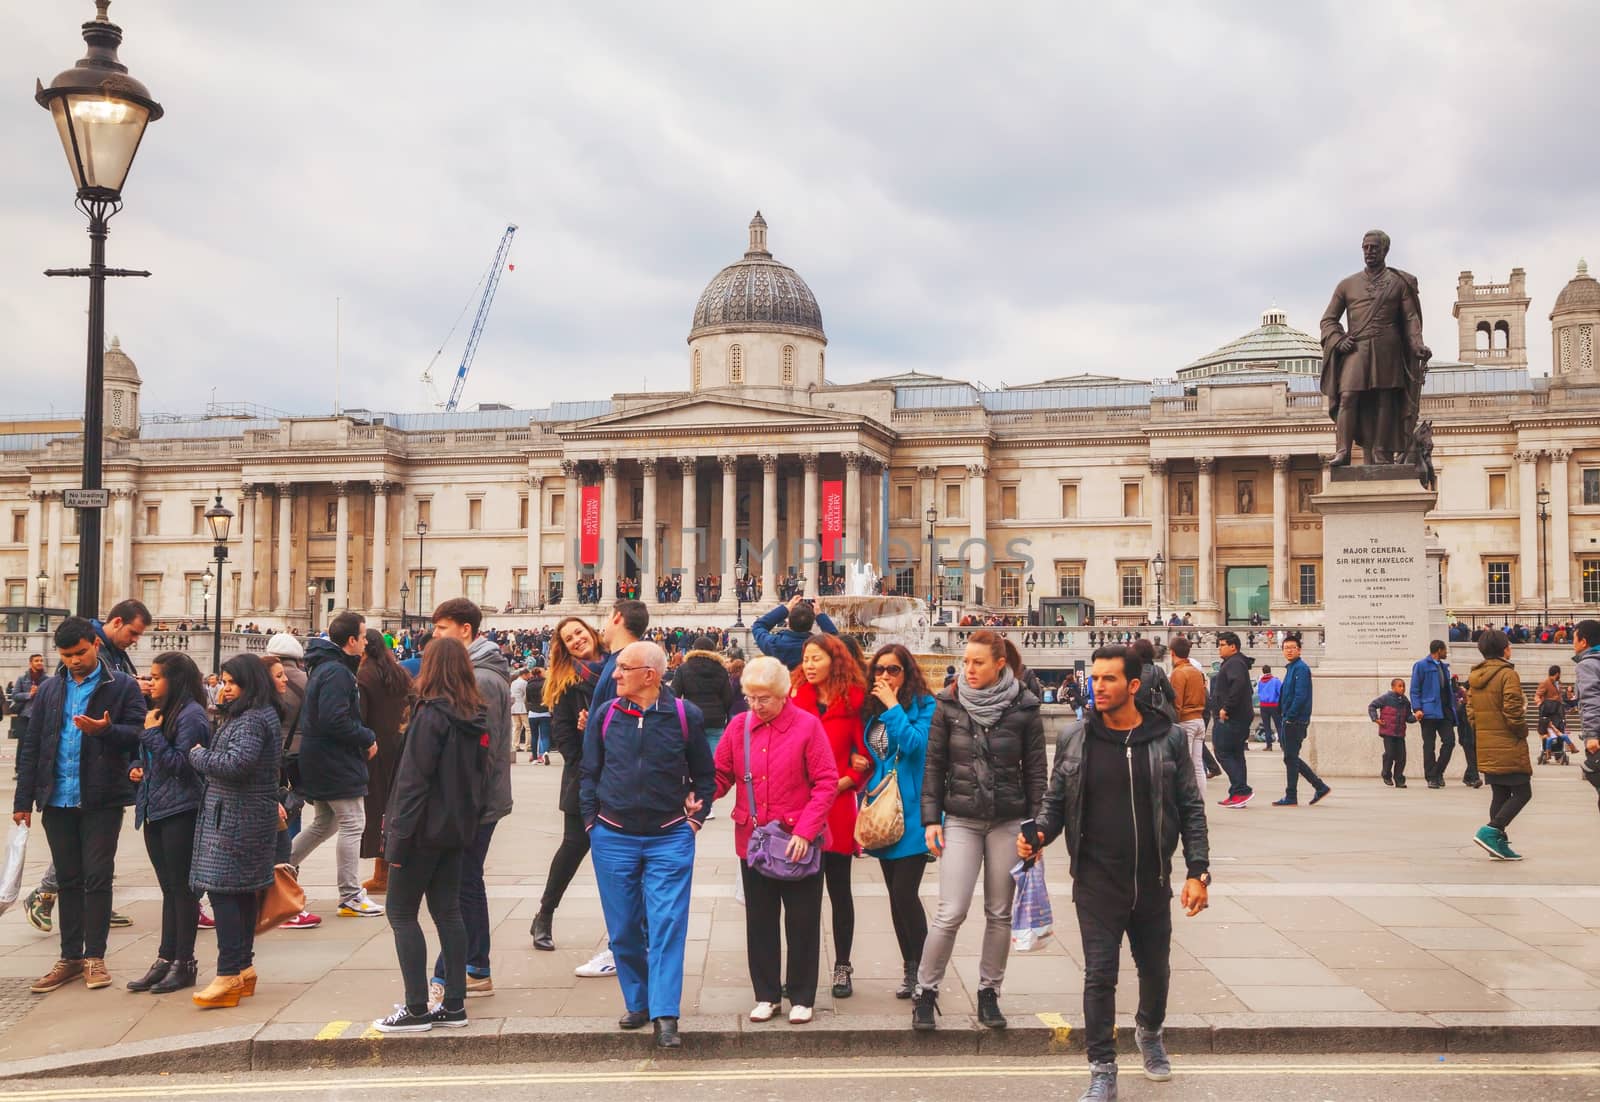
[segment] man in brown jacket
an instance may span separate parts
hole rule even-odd
[[[1188,660],[1192,644],[1186,636],[1179,635],[1172,638],[1169,647],[1172,657],[1172,671],[1170,677],[1174,692],[1179,726],[1186,735],[1200,791],[1204,793],[1207,777],[1204,764],[1206,691],[1206,679],[1203,673]]]

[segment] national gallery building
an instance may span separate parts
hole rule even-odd
[[[403,587],[410,612],[456,595],[545,617],[576,609],[580,592],[608,601],[622,584],[653,603],[663,579],[681,574],[680,621],[731,622],[736,569],[745,565],[768,602],[789,588],[814,594],[845,566],[817,561],[823,533],[843,537],[835,559],[868,558],[890,591],[1013,613],[1049,604],[1053,614],[1135,622],[1161,608],[1206,624],[1249,619],[1315,624],[1323,619],[1322,522],[1312,503],[1325,483],[1334,434],[1318,386],[1320,343],[1271,309],[1253,330],[1158,382],[1080,375],[997,389],[915,372],[847,385],[829,383],[823,315],[807,283],[771,253],[761,215],[750,224],[747,252],[714,276],[693,309],[682,388],[532,410],[484,406],[473,412],[296,417],[229,406],[192,421],[140,418],[140,373],[114,339],[106,358],[103,595],[141,598],[161,621],[195,618],[221,592],[225,622],[304,626],[346,606],[398,621]],[[1600,602],[1600,378],[1595,362],[1600,286],[1582,264],[1550,307],[1553,363],[1536,377],[1527,363],[1525,274],[1487,285],[1461,272],[1454,307],[1460,336],[1457,360],[1435,360],[1422,396],[1422,416],[1433,421],[1440,498],[1427,523],[1444,554],[1442,604],[1456,618],[1530,623],[1591,613]],[[73,606],[77,579],[76,512],[64,507],[63,491],[81,485],[81,422],[38,418],[0,421],[0,606]],[[203,517],[217,487],[236,518],[221,586],[208,577],[212,546]],[[693,583],[711,575],[724,582],[715,600]]]

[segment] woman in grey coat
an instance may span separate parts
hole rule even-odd
[[[282,701],[258,658],[244,653],[223,664],[218,708],[223,722],[207,747],[196,747],[189,756],[196,771],[206,778],[207,786],[195,837],[190,883],[196,892],[208,892],[213,904],[218,945],[217,976],[208,987],[194,996],[195,1005],[205,1008],[237,1006],[241,997],[254,994],[253,942],[257,912],[257,892],[274,882],[275,837],[283,822],[277,795],[281,746]]]

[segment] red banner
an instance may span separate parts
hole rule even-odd
[[[824,481],[821,486],[822,509],[821,514],[821,561],[830,563],[835,561],[844,533],[844,494],[842,481]]]
[[[580,527],[581,534],[580,553],[580,561],[584,564],[598,564],[600,556],[601,499],[601,487],[597,485],[585,485],[581,490]]]

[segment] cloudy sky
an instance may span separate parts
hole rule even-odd
[[[516,4],[501,0],[199,4],[177,0],[116,0],[111,15],[127,32],[122,57],[169,112],[147,135],[110,238],[110,263],[156,272],[110,285],[108,325],[141,367],[147,411],[199,412],[213,396],[299,413],[330,410],[335,400],[335,299],[342,301],[342,403],[390,410],[427,408],[418,378],[469,298],[507,222],[521,227],[464,399],[528,406],[687,385],[686,329],[700,288],[743,250],[751,212],[764,211],[774,253],[805,276],[822,306],[835,382],[915,369],[1001,385],[1085,371],[1158,378],[1253,327],[1274,300],[1311,331],[1336,279],[1358,268],[1361,231],[1379,225],[1396,238],[1391,261],[1420,275],[1429,341],[1441,359],[1457,354],[1451,307],[1458,270],[1500,280],[1516,264],[1529,271],[1531,363],[1548,370],[1550,304],[1582,255],[1600,261],[1600,147],[1593,139],[1595,4],[1546,2],[1214,4],[650,3]],[[43,267],[82,264],[88,251],[60,144],[30,89],[83,54],[76,23],[94,12],[90,0],[49,0],[11,11],[0,44],[0,141],[7,154],[0,194],[0,414],[80,408],[85,284],[41,277]],[[448,390],[467,322],[436,368]]]

